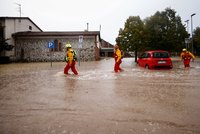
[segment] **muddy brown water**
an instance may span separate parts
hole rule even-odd
[[[174,69],[168,70],[147,70],[136,65],[133,58],[124,58],[122,64],[123,72],[117,73],[113,72],[114,59],[104,59],[100,61],[88,62],[81,62],[80,66],[76,66],[79,73],[78,77],[72,74],[67,76],[63,74],[64,62],[53,62],[51,68],[51,63],[16,63],[0,65],[0,134],[184,134],[200,134],[200,61],[191,62],[191,68],[185,69],[180,61],[173,60]]]

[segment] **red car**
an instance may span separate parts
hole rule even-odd
[[[139,66],[144,67],[148,69],[159,68],[169,68],[171,69],[173,67],[169,52],[162,50],[156,50],[152,51],[146,51],[139,56],[138,61],[137,60]]]

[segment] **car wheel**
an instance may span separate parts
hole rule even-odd
[[[146,64],[145,69],[149,69],[149,66],[147,65]]]

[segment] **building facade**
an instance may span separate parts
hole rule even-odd
[[[12,39],[12,34],[17,32],[26,31],[33,31],[42,32],[42,31],[30,18],[26,17],[0,17],[0,28],[1,26],[0,33],[0,39],[8,39],[7,42],[9,44],[14,45],[15,43],[13,37]],[[6,51],[0,52],[0,56],[6,56],[10,57],[11,60],[14,60],[15,58],[15,52],[14,47],[13,51]]]
[[[100,60],[100,50],[101,42],[100,31],[83,31],[61,32],[43,32],[30,18],[26,17],[0,17],[0,26],[2,26],[0,33],[1,38],[8,39],[7,43],[12,44],[15,48],[11,51],[5,51],[1,52],[0,56],[5,56],[9,57],[11,61],[25,61],[29,62],[42,61],[63,61],[66,52],[65,47],[66,43],[70,43],[73,49],[75,50],[81,61],[85,61]],[[55,48],[48,48],[48,43],[53,42]]]
[[[35,61],[51,61],[49,60],[58,61],[63,61],[66,51],[65,45],[69,42],[72,46],[72,47],[76,52],[81,61],[90,61],[99,60],[100,58],[100,54],[99,49],[101,41],[100,36],[100,32],[96,31],[86,31],[84,32],[21,32],[13,34],[13,37],[15,41],[15,48],[16,60],[19,61],[26,61],[30,62]],[[49,42],[53,42],[54,44],[54,48],[48,48],[48,44]]]
[[[114,55],[114,45],[113,45],[106,41],[102,39],[101,43],[100,56],[103,57],[113,57]]]

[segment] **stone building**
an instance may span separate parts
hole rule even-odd
[[[7,51],[1,52],[0,56],[5,56],[9,57],[11,61],[48,61],[52,60],[55,61],[63,61],[65,53],[65,47],[66,43],[70,43],[77,54],[80,58],[81,61],[100,60],[100,50],[101,42],[100,31],[84,31],[62,32],[43,32],[30,18],[26,17],[0,17],[0,25],[2,28],[0,31],[1,38],[9,39],[8,43],[14,45],[14,48],[12,52]],[[48,42],[54,42],[54,48],[48,48]]]
[[[51,61],[49,60],[58,61],[62,61],[64,60],[65,52],[65,46],[68,42],[69,43],[73,46],[71,47],[76,51],[78,58],[80,55],[80,60],[83,61],[88,61],[99,60],[100,58],[100,53],[99,49],[101,41],[100,36],[100,32],[98,31],[87,31],[81,32],[76,31],[78,32],[21,32],[13,34],[13,37],[15,41],[15,48],[16,60],[19,61]],[[48,44],[49,42],[53,42],[54,44],[54,48],[48,48]]]

